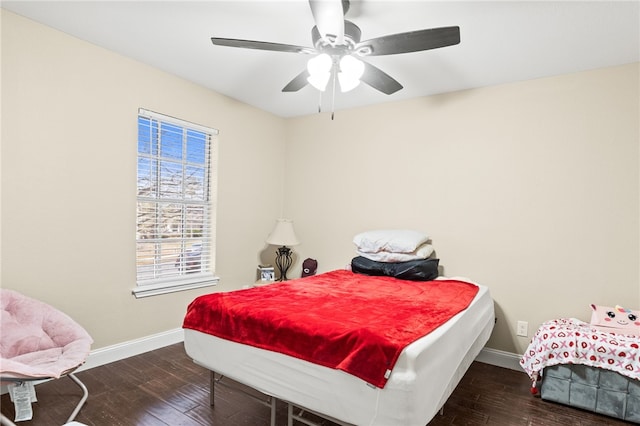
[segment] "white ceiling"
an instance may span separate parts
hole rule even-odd
[[[336,93],[334,110],[556,75],[640,61],[640,1],[496,1],[394,1],[365,0],[353,1],[346,17],[361,27],[363,40],[390,34],[428,28],[458,25],[462,34],[459,45],[428,51],[371,58],[367,60],[398,80],[405,88],[392,95],[385,95],[363,84],[350,93]],[[3,8],[196,83],[261,109],[286,117],[316,113],[321,97],[310,85],[295,93],[284,93],[280,90],[307,65],[308,55],[213,46],[210,40],[211,36],[266,41],[311,47],[312,14],[307,0],[260,1],[73,1],[2,1]],[[331,109],[331,95],[322,96],[323,110]]]

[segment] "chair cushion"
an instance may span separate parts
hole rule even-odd
[[[43,302],[25,296],[15,291],[4,289],[0,289],[1,322],[2,338],[0,342],[0,377],[58,377],[84,363],[93,342],[86,330],[64,313]]]

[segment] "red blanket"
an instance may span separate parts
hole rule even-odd
[[[424,282],[407,281],[388,277],[375,277],[356,274],[343,269],[314,276],[250,289],[210,294],[198,297],[189,306],[182,326],[229,340],[285,354],[328,367],[343,370],[381,388],[385,385],[389,374],[404,347],[440,326],[469,305],[478,291],[477,285],[453,280],[440,280]]]

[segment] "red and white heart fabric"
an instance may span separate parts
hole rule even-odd
[[[633,379],[640,380],[640,337],[636,335],[628,335],[602,331],[587,323],[574,318],[550,320],[542,324],[535,334],[520,361],[520,365],[531,378],[535,387],[539,373],[543,368],[560,364],[581,364],[614,371]]]

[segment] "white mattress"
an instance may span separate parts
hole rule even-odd
[[[402,352],[384,389],[373,387],[362,380],[345,372],[321,366],[279,353],[229,341],[190,329],[185,329],[185,348],[188,355],[200,365],[251,387],[268,395],[354,425],[407,426],[425,426],[444,404],[472,362],[488,340],[494,325],[494,306],[488,288],[480,285],[480,290],[468,308],[429,334],[407,346]]]

